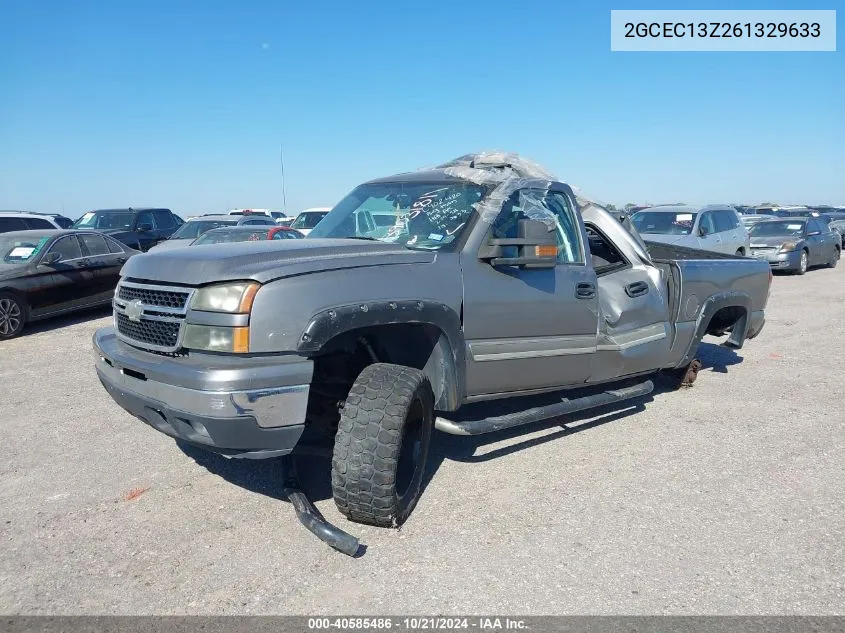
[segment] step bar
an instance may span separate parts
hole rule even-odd
[[[651,379],[635,385],[570,399],[565,398],[551,404],[534,407],[503,415],[457,421],[438,416],[435,421],[435,428],[450,435],[472,436],[486,434],[554,418],[562,415],[613,404],[648,395],[655,389]]]

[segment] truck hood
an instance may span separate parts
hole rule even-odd
[[[133,256],[126,262],[121,273],[123,277],[190,285],[200,285],[219,281],[252,279],[262,284],[280,278],[317,272],[372,266],[432,263],[436,257],[434,252],[408,249],[402,246],[374,241],[347,239],[305,239],[301,240],[277,240],[201,245],[189,248],[155,251]]]

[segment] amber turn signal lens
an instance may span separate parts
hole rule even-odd
[[[239,309],[239,313],[248,313],[251,311],[253,302],[256,294],[260,287],[260,284],[250,284],[245,290],[240,302]]]
[[[552,245],[542,245],[540,246],[535,246],[535,257],[557,257],[557,247]]]
[[[232,351],[235,353],[249,353],[249,327],[235,327],[233,330],[233,334]]]

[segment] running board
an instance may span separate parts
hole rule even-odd
[[[454,435],[472,436],[490,433],[557,417],[575,412],[621,402],[650,394],[654,389],[654,383],[650,380],[630,386],[571,399],[565,398],[547,405],[537,406],[511,413],[497,416],[473,418],[462,420],[452,420],[437,416],[434,427],[443,432]]]

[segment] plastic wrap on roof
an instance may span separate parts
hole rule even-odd
[[[547,191],[551,181],[555,181],[557,177],[537,163],[514,153],[498,151],[488,151],[462,156],[437,166],[448,175],[478,184],[495,185],[492,191],[480,202],[474,205],[484,223],[492,223],[498,215],[505,203],[517,190],[530,186],[536,187],[536,180],[547,180],[545,187]],[[555,215],[541,205],[530,204],[532,215],[526,214],[528,216],[545,222],[554,227]]]
[[[459,157],[438,166],[439,169],[446,169],[447,173],[481,183],[499,182],[513,177],[556,180],[555,175],[537,163],[516,153],[499,151],[485,151]]]

